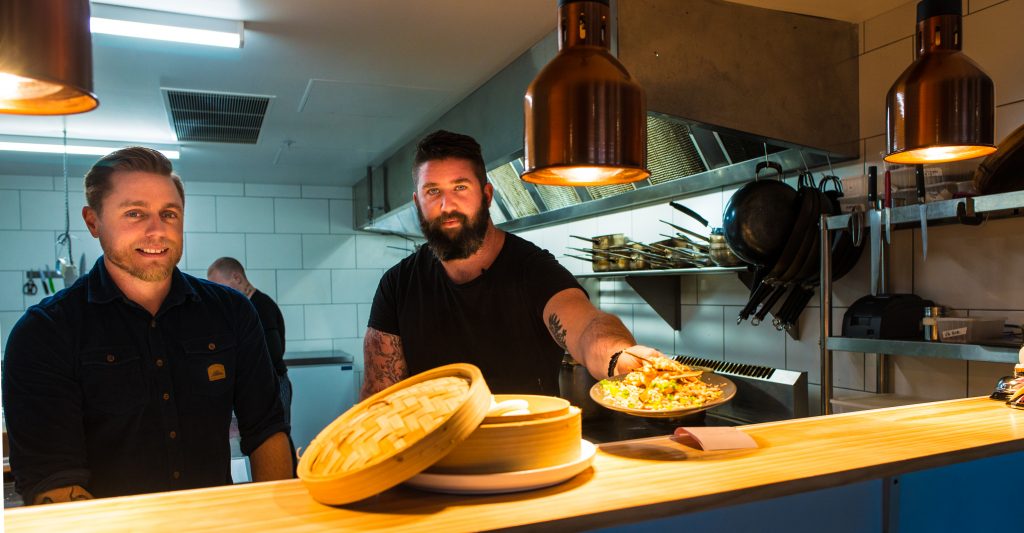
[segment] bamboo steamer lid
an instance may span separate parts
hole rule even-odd
[[[414,476],[446,455],[475,431],[485,417],[490,405],[491,395],[479,369],[471,364],[451,364],[427,371],[397,383],[361,402],[343,414],[322,430],[310,444],[300,459],[297,472],[314,499],[324,504],[339,505],[358,501],[382,492]]]

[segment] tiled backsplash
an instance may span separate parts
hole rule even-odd
[[[352,210],[351,188],[343,187],[186,182],[185,248],[179,269],[205,279],[207,265],[220,256],[236,256],[245,266],[251,282],[278,302],[285,317],[289,355],[312,350],[341,349],[355,356],[357,368],[362,366],[362,340],[368,311],[378,280],[385,270],[407,254],[408,244],[404,239],[354,231],[351,226]],[[55,241],[64,224],[64,178],[9,176],[0,177],[0,257],[0,338],[7,333],[26,308],[46,297],[42,290],[32,297],[21,294],[26,270],[52,268],[59,251]],[[97,241],[86,231],[79,212],[84,202],[80,177],[69,180],[73,256],[77,264],[83,252],[89,268],[102,253]]]

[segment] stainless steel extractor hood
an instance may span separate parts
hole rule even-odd
[[[530,81],[558,50],[553,32],[373,169],[355,188],[354,226],[366,230],[419,236],[418,224],[412,202],[411,163],[416,140],[428,132],[442,128],[472,135],[480,142],[497,195],[491,213],[499,227],[513,232],[650,204],[752,180],[756,164],[766,157],[781,164],[788,173],[859,157],[857,42],[856,24],[758,8],[714,0],[631,0],[613,2],[617,55],[646,90],[648,107],[648,159],[652,177],[633,184],[595,187],[538,186],[521,181],[523,136],[523,96]]]

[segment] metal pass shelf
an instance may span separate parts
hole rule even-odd
[[[1012,363],[1017,360],[1017,348],[967,344],[954,344],[919,341],[862,339],[831,336],[832,313],[831,262],[830,254],[824,252],[821,258],[820,323],[821,377],[821,391],[822,413],[831,415],[832,381],[832,350],[941,358],[956,360]],[[1024,190],[1004,193],[925,203],[925,219],[929,225],[958,222],[969,225],[979,225],[985,217],[994,218],[1024,215]],[[888,220],[896,229],[921,227],[920,204],[889,208]],[[821,250],[831,250],[831,231],[850,228],[852,214],[843,214],[832,216],[821,216]],[[867,226],[867,217],[858,217],[860,222]]]
[[[585,280],[613,279],[622,278],[652,307],[665,322],[675,330],[681,330],[681,313],[680,306],[681,284],[680,275],[711,274],[726,274],[747,271],[747,267],[702,267],[694,268],[629,271],[599,272],[576,274],[577,278]]]
[[[830,337],[827,343],[829,350],[856,352],[881,353],[897,355],[922,356],[958,360],[980,361],[1004,363],[1013,363],[1017,361],[1019,351],[1015,348],[979,345],[899,340],[885,340],[839,337]]]

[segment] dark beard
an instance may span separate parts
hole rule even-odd
[[[171,241],[161,240],[159,245],[150,245],[155,248],[168,247],[169,251],[168,259],[162,263],[154,264],[146,263],[135,255],[135,246],[131,245],[120,250],[115,250],[105,244],[101,238],[101,246],[107,259],[113,264],[138,279],[149,282],[163,281],[171,276],[182,255],[182,249]]]
[[[440,261],[447,261],[465,259],[477,252],[482,245],[489,225],[490,218],[486,203],[485,196],[479,209],[470,220],[465,214],[457,212],[447,215],[442,215],[430,221],[426,220],[418,204],[416,208],[422,232],[431,250]],[[442,222],[454,219],[462,221],[462,226],[457,233],[451,236],[441,228]]]

